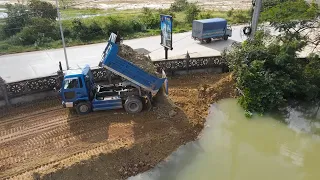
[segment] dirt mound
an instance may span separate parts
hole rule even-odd
[[[156,69],[150,58],[146,57],[146,56],[135,51],[129,46],[124,44],[122,44],[119,46],[119,50],[118,55],[123,58],[131,62],[147,72],[154,75],[159,75],[156,73]]]
[[[222,99],[236,97],[235,85],[233,79],[232,74],[228,73],[224,74],[210,75],[211,74],[192,75],[184,76],[169,80],[170,84],[169,96],[172,100],[177,106],[181,107],[186,114],[190,123],[201,128],[203,127],[206,118],[208,114],[208,110],[210,105],[215,102]],[[181,87],[183,88],[176,88]]]

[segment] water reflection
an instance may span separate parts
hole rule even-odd
[[[286,179],[295,180],[316,180],[320,179],[320,172],[318,168],[320,164],[320,142],[318,136],[305,133],[309,131],[295,131],[279,121],[269,117],[255,117],[250,120],[245,119],[243,112],[234,99],[229,99],[212,106],[210,114],[208,118],[207,125],[199,140],[181,147],[166,160],[150,171],[128,179],[133,180],[201,180],[206,180],[210,179],[223,180],[282,180]],[[290,115],[286,121],[289,122],[289,127],[295,127],[295,130],[306,128],[307,126],[300,126],[298,122],[290,125],[290,118],[298,121],[306,121],[302,123],[313,122],[305,119],[301,120],[302,116],[294,116]],[[295,117],[301,118],[299,120]]]

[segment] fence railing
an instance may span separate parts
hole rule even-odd
[[[166,72],[170,72],[182,70],[202,69],[216,67],[224,67],[226,63],[225,62],[221,56],[211,56],[207,57],[188,58],[182,59],[169,60],[161,61],[155,61],[154,64],[156,67],[158,72],[159,71],[162,69],[166,71]]]
[[[158,72],[161,72],[162,69],[169,73],[182,70],[202,69],[206,68],[219,67],[224,68],[225,64],[221,56],[213,56],[209,57],[189,58],[172,60],[156,61],[154,63]],[[6,88],[8,97],[11,98],[48,91],[52,91],[54,88],[59,86],[61,82],[58,75],[49,76],[33,79],[16,82],[6,84]],[[96,69],[93,69],[92,72],[96,82],[110,81],[115,78],[120,78],[115,75],[109,71],[104,68],[100,68]],[[4,100],[4,93],[0,92],[0,100]]]

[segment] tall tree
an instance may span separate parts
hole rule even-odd
[[[6,7],[8,16],[5,20],[4,31],[5,33],[8,37],[13,35],[21,31],[21,30],[27,23],[30,19],[30,12],[27,6],[22,4],[6,4],[5,9]]]
[[[28,5],[33,16],[36,17],[44,18],[48,19],[55,20],[57,16],[56,8],[53,4],[46,2],[38,0],[30,0],[28,4]]]
[[[320,45],[320,20],[319,18],[320,14],[319,5],[314,1],[309,3],[304,0],[287,0],[284,2],[276,5],[266,10],[262,14],[262,20],[266,21],[271,23],[271,25],[281,32],[283,37],[284,41],[289,41],[292,39],[298,39],[303,40],[307,42],[316,46]]]

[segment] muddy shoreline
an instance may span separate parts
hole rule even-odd
[[[19,108],[17,111],[13,110],[5,116],[0,116],[0,129],[1,133],[0,144],[1,148],[0,157],[0,177],[6,177],[28,179],[125,179],[150,169],[166,158],[180,146],[196,139],[203,128],[210,104],[218,100],[235,96],[234,85],[231,73],[224,74],[198,74],[174,77],[169,80],[169,99],[159,100],[154,109],[150,112],[145,111],[138,115],[130,115],[122,111],[97,112],[87,116],[79,117],[64,109],[59,109],[59,100],[53,100]],[[12,132],[16,135],[11,139],[7,138]]]

